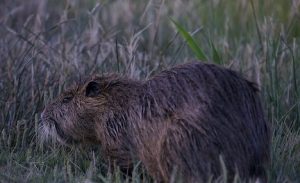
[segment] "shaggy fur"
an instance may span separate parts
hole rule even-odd
[[[135,159],[140,160],[149,173],[157,181],[168,182],[172,175],[176,174],[186,182],[205,182],[211,178],[215,179],[222,174],[222,161],[227,168],[228,180],[232,181],[236,173],[243,179],[254,180],[258,178],[263,182],[267,182],[266,171],[270,157],[270,124],[265,120],[257,89],[252,83],[244,79],[234,72],[211,64],[196,62],[177,66],[161,73],[147,80],[137,81],[115,75],[111,75],[100,77],[95,77],[86,83],[64,93],[55,101],[46,107],[42,115],[43,130],[49,135],[63,143],[77,142],[84,143],[90,142],[102,145],[103,152],[109,160],[113,161],[123,169],[130,169]]]

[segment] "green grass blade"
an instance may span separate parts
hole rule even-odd
[[[214,44],[210,38],[210,44],[212,51],[213,56],[212,54],[213,62],[216,64],[222,65],[223,63],[223,61]]]
[[[192,50],[198,59],[205,61],[207,61],[207,58],[203,51],[198,45],[192,36],[177,22],[171,18],[170,19],[176,27],[177,30],[180,34],[186,41],[189,46]]]

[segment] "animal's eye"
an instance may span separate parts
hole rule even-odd
[[[62,101],[63,103],[67,103],[71,101],[72,100],[74,96],[71,94],[69,94],[65,96],[64,97]]]

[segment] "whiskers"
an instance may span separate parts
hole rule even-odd
[[[38,135],[39,143],[42,144],[53,144],[59,141],[59,137],[57,131],[55,127],[55,125],[49,123],[48,121],[41,119],[39,124]]]
[[[38,130],[38,135],[39,143],[40,145],[49,144],[69,147],[76,142],[76,141],[71,138],[65,134],[64,133],[58,126],[57,122],[51,118],[47,119],[40,119],[40,123]]]

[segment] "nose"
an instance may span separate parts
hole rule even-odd
[[[45,111],[43,111],[40,116],[42,120],[43,117],[44,119],[45,113]]]

